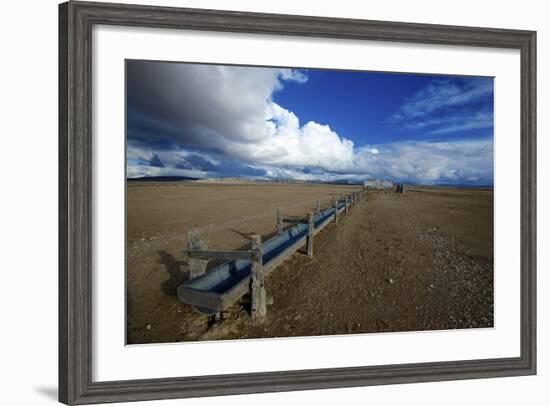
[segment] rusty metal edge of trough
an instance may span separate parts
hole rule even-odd
[[[250,291],[250,282],[251,278],[249,274],[227,291],[221,294],[209,292],[204,290],[195,289],[188,285],[188,281],[178,287],[177,292],[178,299],[183,302],[191,305],[201,312],[208,310],[212,313],[224,311],[230,307],[238,300]],[[267,263],[263,268],[266,276],[284,262],[305,244],[308,236],[306,234],[282,252]],[[334,216],[329,216],[317,227],[313,231],[314,236],[323,230],[328,224],[334,220]],[[346,204],[345,200],[338,200],[343,205],[337,209],[337,216],[346,211]],[[215,271],[218,267],[208,270],[208,272]],[[349,209],[352,203],[348,203]]]

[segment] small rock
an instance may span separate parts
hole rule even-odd
[[[295,316],[294,319],[296,321],[300,320],[300,319],[303,317],[299,314]]]
[[[146,328],[147,330],[151,330],[152,326],[149,324],[147,324]]]
[[[435,285],[431,284],[428,286],[432,289],[434,289],[434,286]]]
[[[388,283],[393,284],[396,282],[391,278],[389,278],[388,281]]]

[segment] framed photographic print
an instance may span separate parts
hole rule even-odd
[[[98,3],[70,2],[59,5],[60,285],[60,402],[71,404],[191,397],[536,374],[535,219],[536,32],[526,31]]]

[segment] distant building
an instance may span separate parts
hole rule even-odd
[[[365,180],[364,183],[364,188],[370,190],[384,190],[393,189],[394,185],[394,182],[389,180],[371,179],[369,180]]]

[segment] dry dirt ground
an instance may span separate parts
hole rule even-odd
[[[197,228],[210,248],[233,249],[245,246],[251,234],[258,233],[266,238],[275,231],[275,208],[282,207],[286,214],[303,216],[315,207],[315,201],[321,198],[323,207],[328,207],[331,198],[358,189],[352,186],[281,184],[214,184],[191,182],[170,184],[129,183],[127,190],[127,340],[129,344],[203,340],[297,336],[486,327],[493,327],[493,191],[440,188],[411,188],[404,194],[370,192],[335,225],[331,224],[315,237],[313,259],[298,252],[266,278],[266,288],[273,301],[266,320],[260,323],[252,323],[244,305],[236,304],[218,320],[199,314],[192,307],[176,300],[176,288],[187,279],[188,266],[180,251],[186,247],[186,231]]]

